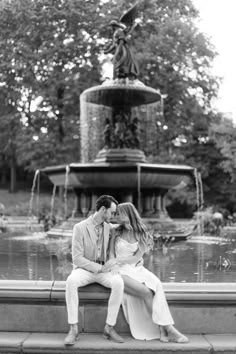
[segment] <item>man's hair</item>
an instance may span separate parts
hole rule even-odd
[[[118,205],[118,201],[113,197],[109,195],[103,195],[99,197],[96,201],[96,208],[97,212],[103,205],[106,209],[110,208],[112,202],[116,204],[117,205]]]

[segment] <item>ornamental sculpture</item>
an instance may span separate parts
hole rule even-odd
[[[138,8],[138,2],[127,11],[121,16],[119,20],[113,20],[107,25],[112,27],[113,32],[113,36],[112,43],[110,43],[105,47],[104,52],[105,54],[110,53],[114,53],[113,60],[113,79],[118,78],[123,78],[136,79],[139,73],[138,65],[130,48],[128,42],[131,35],[138,23],[134,20],[137,18]]]

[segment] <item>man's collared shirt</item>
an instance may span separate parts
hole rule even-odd
[[[98,238],[97,239],[97,245],[96,260],[100,261],[104,261],[104,227],[103,223],[99,225],[93,216],[94,228]]]

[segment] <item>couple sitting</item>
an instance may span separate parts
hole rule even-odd
[[[79,303],[78,288],[96,282],[111,289],[108,305],[107,317],[104,332],[104,337],[123,344],[123,339],[114,329],[121,304],[132,335],[135,339],[146,340],[158,338],[164,342],[172,341],[180,343],[188,342],[188,339],[175,328],[160,280],[143,266],[142,256],[152,247],[153,240],[136,209],[132,203],[125,203],[119,204],[112,196],[104,195],[97,199],[95,214],[75,225],[73,230],[72,247],[73,270],[66,282],[66,301],[70,330],[65,340],[65,345],[73,345],[78,338],[78,309]],[[118,226],[110,224],[110,219],[116,216]]]

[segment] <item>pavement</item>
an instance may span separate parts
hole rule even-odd
[[[191,353],[205,354],[222,353],[227,354],[236,353],[236,334],[225,334],[219,335],[215,334],[207,335],[188,335],[189,339],[189,343],[184,344],[170,343],[162,343],[158,340],[144,341],[135,340],[129,335],[124,335],[125,342],[120,344],[104,339],[101,334],[81,333],[79,339],[74,346],[68,347],[64,346],[65,333],[41,333],[19,332],[0,332],[0,353],[9,354],[13,353],[42,354],[59,354],[66,353],[89,354],[110,354],[108,353],[117,354],[125,353],[132,354],[152,354],[156,353],[161,354],[175,354],[182,353],[193,354]]]

